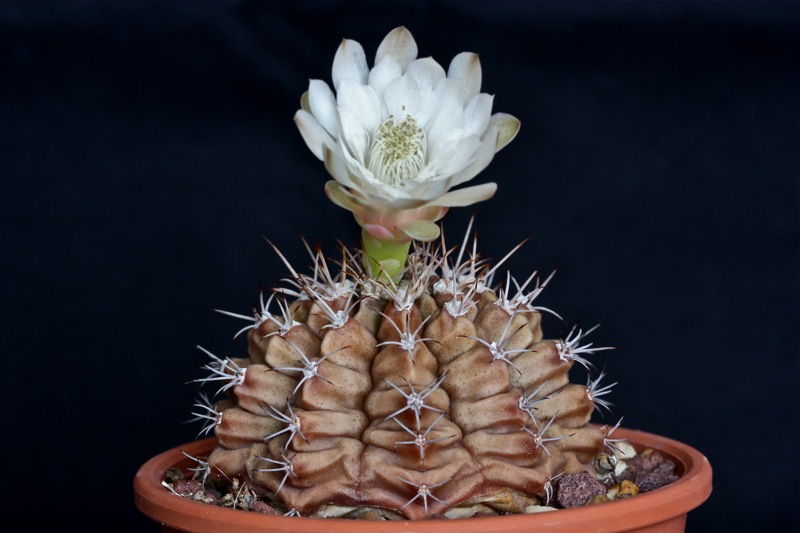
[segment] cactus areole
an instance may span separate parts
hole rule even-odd
[[[417,45],[409,32],[401,27],[390,32],[379,46],[371,70],[359,42],[344,40],[335,55],[332,72],[333,90],[324,81],[312,80],[294,119],[305,141],[333,178],[324,188],[333,203],[352,212],[362,231],[360,248],[342,250],[341,259],[331,260],[310,248],[312,271],[299,273],[273,245],[290,273],[249,316],[223,312],[247,320],[247,357],[218,357],[208,350],[207,376],[196,380],[215,389],[213,398],[203,396],[194,415],[205,423],[201,434],[216,434],[216,447],[201,463],[202,478],[235,480],[283,512],[308,516],[355,516],[369,512],[385,518],[415,519],[526,512],[552,504],[554,480],[566,474],[593,472],[592,462],[605,450],[613,455],[619,444],[609,429],[589,423],[595,409],[609,405],[602,397],[607,392],[588,357],[599,349],[585,342],[582,329],[558,340],[543,338],[541,312],[556,313],[536,305],[535,299],[546,285],[534,271],[521,280],[497,274],[499,266],[481,258],[470,240],[471,225],[461,244],[448,249],[438,223],[450,207],[469,205],[490,198],[497,187],[492,183],[451,190],[476,176],[517,133],[520,121],[509,115],[492,112],[492,96],[480,92],[481,70],[477,55],[463,52],[454,58],[446,71],[431,58],[417,59]],[[571,383],[568,375],[575,362],[587,368],[590,378],[586,385]]]

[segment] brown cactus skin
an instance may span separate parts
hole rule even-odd
[[[575,361],[559,352],[559,341],[543,339],[540,311],[529,304],[533,298],[510,300],[508,294],[485,287],[489,270],[463,275],[476,261],[446,268],[447,255],[415,253],[407,270],[408,292],[367,279],[355,259],[345,262],[339,282],[301,275],[291,282],[304,293],[293,302],[282,304],[282,313],[274,316],[262,309],[248,333],[248,358],[220,360],[218,371],[231,375],[226,398],[216,403],[214,429],[218,443],[208,460],[214,471],[247,481],[254,489],[303,515],[313,515],[324,504],[388,509],[410,519],[436,518],[452,508],[492,494],[515,494],[504,500],[503,512],[523,512],[525,505],[545,499],[547,481],[562,472],[591,470],[590,461],[604,446],[604,433],[589,422],[595,406],[585,386],[570,383],[568,374]],[[328,269],[319,252],[314,258],[317,273]],[[280,298],[299,291],[276,291],[273,296]],[[447,277],[457,280],[442,289]]]

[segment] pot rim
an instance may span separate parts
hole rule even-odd
[[[171,493],[161,485],[167,469],[188,461],[182,452],[195,456],[208,454],[217,439],[212,437],[184,444],[156,455],[142,465],[134,478],[135,503],[141,512],[160,523],[171,527],[202,533],[219,533],[222,524],[239,533],[263,533],[268,526],[270,531],[298,532],[301,526],[311,531],[332,531],[332,527],[343,523],[342,530],[348,533],[369,533],[387,530],[422,533],[441,532],[446,529],[463,533],[476,533],[514,531],[524,528],[548,529],[568,525],[576,530],[597,530],[602,520],[613,517],[616,522],[623,522],[631,529],[661,522],[687,513],[702,504],[710,495],[712,488],[712,470],[708,459],[696,449],[684,443],[662,436],[638,430],[620,427],[615,430],[614,437],[626,439],[639,451],[650,446],[675,462],[680,478],[671,484],[630,498],[576,508],[529,514],[437,520],[402,520],[381,522],[324,518],[290,517],[279,515],[268,515],[217,506],[195,501]]]

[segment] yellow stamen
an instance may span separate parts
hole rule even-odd
[[[414,179],[424,164],[427,140],[425,133],[417,124],[413,117],[407,116],[404,121],[398,122],[392,117],[380,124],[372,142],[370,149],[369,169],[378,180],[393,186],[403,186],[404,182]]]

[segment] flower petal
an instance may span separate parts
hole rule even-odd
[[[439,100],[435,91],[435,85],[446,77],[444,70],[437,62],[430,58],[424,58],[412,62],[406,71],[405,76],[415,82],[418,91],[417,106],[411,113],[423,129],[428,130],[439,112]]]
[[[381,104],[373,89],[367,85],[363,85],[351,80],[343,80],[342,84],[343,90],[338,92],[338,108],[341,131],[340,144],[348,149],[350,154],[365,168],[372,135],[379,125],[382,117]]]
[[[379,62],[375,66],[370,72],[368,80],[369,84],[378,95],[382,94],[387,84],[393,80],[398,78],[403,75],[403,69],[394,57],[386,56]]]
[[[383,40],[376,51],[375,62],[376,66],[386,56],[391,56],[404,68],[417,57],[418,50],[417,45],[412,35],[405,27],[401,26],[391,31]]]
[[[446,74],[444,68],[432,58],[428,57],[415,60],[409,64],[406,70],[406,75],[414,80],[419,87],[429,87],[433,88],[440,80],[445,78]]]
[[[497,141],[497,129],[492,127],[483,138],[479,148],[474,153],[474,158],[472,162],[453,176],[453,187],[471,179],[480,172],[486,168],[493,158]]]
[[[503,113],[496,113],[490,118],[490,124],[498,129],[498,135],[495,150],[495,152],[499,151],[514,139],[520,129],[521,123],[517,118],[511,115]]]
[[[334,137],[338,137],[340,133],[340,128],[336,97],[333,92],[327,84],[320,80],[311,80],[308,92],[308,105],[310,111],[322,126],[327,131]]]
[[[486,130],[489,125],[491,116],[491,110],[493,102],[493,96],[484,93],[480,93],[472,98],[464,110],[464,126],[466,134],[475,135],[482,135]]]
[[[418,89],[415,106],[413,109],[409,109],[409,113],[415,118],[419,127],[426,131],[429,129],[433,119],[438,112],[437,105],[437,99],[434,92],[431,88],[424,87]]]
[[[370,224],[366,223],[362,225],[364,230],[374,237],[381,240],[391,241],[395,241],[395,236],[390,230],[383,226],[378,224]]]
[[[475,203],[489,199],[493,196],[497,188],[497,184],[493,182],[478,185],[456,190],[450,191],[442,196],[425,204],[427,206],[460,207],[471,205]]]
[[[311,113],[301,109],[295,113],[294,120],[306,144],[311,151],[318,159],[323,160],[323,148],[335,149],[335,141],[332,136],[328,133]]]
[[[360,206],[341,184],[336,181],[330,180],[325,185],[325,190],[326,194],[333,203],[340,207],[352,212],[360,209]]]
[[[359,186],[353,180],[348,166],[345,161],[341,151],[336,149],[332,150],[325,147],[323,149],[323,159],[326,169],[333,178],[346,187],[355,188]]]
[[[363,84],[366,83],[369,71],[364,51],[360,43],[354,40],[344,39],[337,50],[333,61],[332,70],[332,79],[335,90],[339,91],[341,81],[345,79],[351,79]]]
[[[369,190],[373,190],[375,186],[382,187],[385,185],[376,180],[373,174],[367,167],[364,160],[366,154],[352,154],[346,145],[345,139],[339,139],[340,148],[340,152],[349,171],[349,175],[355,185],[345,184],[357,189],[361,192],[366,194]],[[343,117],[343,125],[346,124]]]
[[[464,106],[460,101],[458,81],[446,78],[439,81],[434,89],[436,102],[436,109],[435,114],[430,123],[428,134],[429,149],[436,151],[436,146],[439,141],[450,129],[462,127],[463,111]]]
[[[473,161],[475,152],[481,147],[481,138],[477,135],[464,136],[464,131],[460,129],[452,129],[444,133],[444,137],[440,139],[436,146],[431,148],[430,162],[431,166],[435,164],[436,174],[442,176],[451,176],[459,172]]]
[[[439,226],[433,222],[426,220],[413,220],[399,225],[399,228],[404,234],[413,239],[424,242],[428,242],[438,238],[440,231]]]
[[[400,121],[405,120],[406,116],[410,115],[416,118],[419,98],[420,94],[414,81],[406,75],[390,82],[386,87],[383,96],[387,111],[389,115],[395,117],[395,120]]]
[[[342,90],[337,91],[337,100],[339,113],[349,112],[356,119],[354,123],[357,124],[371,135],[382,121],[381,104],[380,99],[373,88],[368,85],[363,84],[350,80],[342,80]]]
[[[453,58],[448,69],[448,78],[457,79],[459,83],[462,104],[464,105],[480,92],[482,77],[482,72],[478,55],[470,52],[462,52]]]
[[[366,160],[368,153],[370,141],[370,136],[361,123],[360,118],[357,114],[345,109],[341,109],[339,113],[342,135],[339,139],[339,144],[345,157],[350,157],[362,167],[366,168]]]

